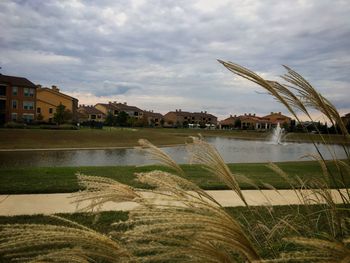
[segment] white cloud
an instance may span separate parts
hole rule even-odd
[[[219,64],[216,59],[230,60],[243,65],[270,79],[277,79],[284,71],[280,64],[287,64],[303,75],[343,111],[349,109],[348,90],[350,62],[348,48],[350,44],[350,28],[348,22],[350,4],[345,1],[305,1],[279,0],[259,1],[206,0],[192,1],[183,0],[175,1],[142,0],[122,1],[103,0],[99,1],[48,1],[40,2],[29,0],[25,1],[0,1],[0,64],[3,74],[26,76],[34,82],[46,85],[58,84],[65,92],[76,92],[80,101],[89,103],[120,99],[140,107],[165,112],[179,108],[192,111],[208,110],[220,116],[249,112],[264,113],[284,109],[267,96],[259,93],[264,91],[258,86],[232,74]]]

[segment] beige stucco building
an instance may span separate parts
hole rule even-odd
[[[78,99],[74,98],[70,96],[60,92],[60,90],[55,86],[50,87],[52,88],[42,87],[38,85],[37,92],[37,101],[36,110],[37,116],[42,116],[42,121],[49,122],[53,122],[53,118],[56,111],[56,107],[61,104],[65,106],[65,109],[70,111],[72,114],[72,122],[76,122],[78,118],[77,113],[78,103]]]

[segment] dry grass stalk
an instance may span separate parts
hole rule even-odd
[[[117,241],[110,238],[91,229],[81,226],[72,221],[74,227],[50,225],[32,224],[24,224],[0,225],[1,234],[0,243],[0,252],[5,253],[7,258],[22,262],[26,262],[30,261],[37,262],[57,262],[61,259],[67,262],[73,261],[78,262],[84,262],[96,260],[103,260],[106,262],[118,262],[132,257],[130,253],[121,246]]]
[[[173,170],[179,175],[183,175],[184,173],[181,167],[167,154],[159,148],[154,145],[147,140],[145,139],[140,139],[138,142],[143,150],[145,151],[151,156],[152,160],[155,160],[160,162],[160,163]]]
[[[170,259],[176,255],[182,259],[197,262],[205,259],[208,262],[221,262],[220,258],[231,259],[224,262],[233,262],[232,253],[238,253],[250,262],[260,259],[255,249],[238,222],[229,215],[217,204],[201,196],[201,190],[194,195],[192,184],[186,180],[177,176],[162,172],[151,172],[138,175],[138,180],[156,187],[152,192],[161,195],[167,195],[173,203],[159,205],[155,203],[151,206],[136,208],[130,212],[128,225],[132,224],[132,228],[125,233],[125,241],[132,247],[135,254],[141,254],[144,260],[150,262],[156,259],[163,258],[161,260]],[[147,256],[142,255],[145,250],[156,254]],[[147,204],[153,200],[146,200]]]
[[[71,196],[75,199],[73,203],[81,204],[85,201],[90,201],[91,203],[84,206],[80,208],[80,211],[90,211],[93,209],[99,211],[102,205],[107,202],[116,202],[135,201],[135,199],[141,198],[140,194],[131,187],[127,185],[123,184],[111,179],[103,177],[88,176],[77,173],[77,176],[79,183],[85,190],[81,192],[77,192]]]
[[[231,171],[218,152],[213,146],[206,142],[198,138],[193,137],[193,144],[190,145],[190,150],[192,154],[191,162],[200,164],[204,166],[204,168],[219,178],[239,196],[246,206],[248,206],[247,202],[241,190],[236,177]]]

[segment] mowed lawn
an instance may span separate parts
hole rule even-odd
[[[161,166],[116,166],[94,167],[53,167],[31,168],[4,168],[0,170],[0,194],[19,194],[42,193],[65,193],[74,192],[82,189],[78,184],[76,173],[80,173],[92,176],[102,176],[114,179],[120,182],[139,188],[149,188],[149,186],[138,183],[135,179],[135,173],[148,172],[154,170],[161,170],[170,171]],[[245,176],[251,180],[262,189],[268,189],[272,186],[278,189],[290,189],[291,185],[274,172],[267,168],[265,163],[255,163],[251,164],[228,164],[233,173]],[[304,162],[289,162],[277,163],[279,167],[285,171],[293,180],[298,177],[303,180],[311,181],[322,177],[322,172],[318,162],[306,161]],[[215,190],[228,189],[226,185],[199,165],[181,165],[186,174],[185,178],[189,179],[204,189],[211,190]],[[242,189],[256,189],[251,185],[240,181],[240,185]],[[339,177],[337,171],[333,164],[329,164],[330,170],[338,179]],[[350,186],[350,178],[346,178],[346,186]],[[294,186],[300,186],[300,182],[295,181]],[[338,187],[344,187],[342,184]]]
[[[226,212],[238,221],[247,232],[247,234],[255,245],[260,255],[265,258],[271,258],[276,253],[296,251],[300,251],[301,247],[290,244],[283,238],[295,236],[297,231],[301,236],[310,237],[310,230],[307,228],[313,224],[317,225],[318,232],[329,231],[326,211],[323,206],[312,205],[314,206],[287,206],[261,207],[239,207],[225,208]],[[116,231],[123,233],[127,227],[122,227],[114,228],[110,226],[114,223],[127,221],[128,217],[128,212],[118,211],[110,211],[108,212],[101,212],[98,217],[93,213],[58,214],[58,216],[71,220],[106,235],[112,231]],[[42,215],[24,215],[10,217],[0,216],[0,224],[45,224],[61,226],[72,226],[69,224],[59,219]],[[280,224],[281,220],[285,221],[286,215],[294,221],[288,223],[289,227],[284,227],[283,230],[277,230],[270,236],[266,235],[265,228],[261,227],[263,224],[268,229],[275,229],[276,224]],[[0,254],[0,262],[8,262],[7,258]],[[319,238],[319,234],[316,232],[311,235]],[[256,239],[264,243],[255,243]],[[253,233],[255,238],[252,237]]]
[[[138,145],[138,140],[142,138],[150,141],[157,146],[183,144],[188,140],[188,136],[196,136],[200,133],[204,136],[217,136],[241,139],[266,140],[271,137],[271,133],[266,132],[227,130],[208,130],[186,129],[146,128],[111,128],[106,127],[102,130],[85,128],[78,130],[55,130],[33,129],[0,129],[0,149],[21,149],[64,148],[81,148],[114,147],[133,147]],[[286,141],[309,141],[313,140],[319,142],[320,138],[316,135],[300,134],[289,133],[286,137]],[[339,135],[326,135],[326,140],[331,142],[338,143],[346,142],[344,137]]]

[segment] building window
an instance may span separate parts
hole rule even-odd
[[[31,123],[34,119],[34,114],[23,114],[22,117],[23,121],[27,123]]]
[[[26,110],[33,110],[34,108],[34,102],[32,101],[24,101],[23,104],[23,109]]]
[[[6,92],[7,86],[5,85],[0,85],[0,96],[6,96]]]
[[[24,91],[24,95],[25,97],[29,97],[29,88],[25,88],[23,89]]]
[[[97,118],[100,119],[103,117],[99,114],[98,116],[97,114]]]
[[[139,116],[139,113],[138,112],[134,112],[134,116]]]
[[[17,109],[18,105],[18,101],[16,100],[12,100],[12,109]]]
[[[53,119],[54,118],[49,118],[49,123],[52,123]]]
[[[96,115],[93,114],[89,117],[93,120],[96,119]]]
[[[52,114],[53,112],[53,108],[49,108],[49,114]]]
[[[18,87],[14,86],[12,88],[12,94],[13,96],[17,96],[18,94]]]
[[[35,93],[35,89],[34,88],[30,88],[29,91],[29,95],[30,97],[34,97]]]
[[[37,109],[37,113],[40,114],[41,112],[41,108],[39,106]]]
[[[11,120],[13,121],[17,121],[17,113],[11,113]]]

